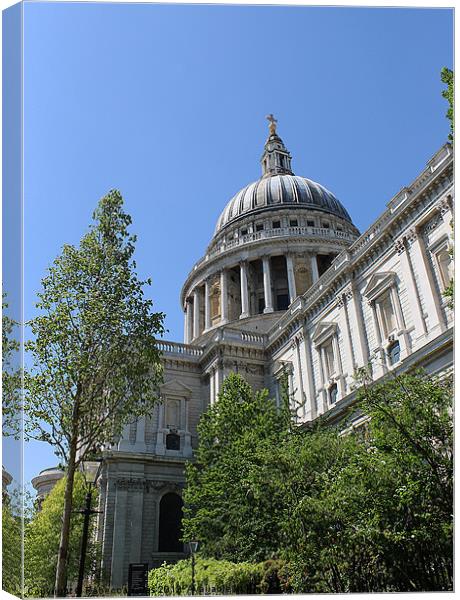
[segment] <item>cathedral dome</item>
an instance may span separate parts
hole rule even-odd
[[[215,236],[229,224],[252,213],[257,214],[263,211],[292,207],[297,210],[303,208],[311,210],[317,210],[337,216],[351,223],[350,215],[339,201],[331,192],[321,185],[307,178],[288,173],[276,173],[272,174],[266,174],[259,180],[250,184],[237,193],[228,203],[218,219],[215,231]]]
[[[259,180],[248,185],[236,194],[228,203],[219,217],[214,234],[214,238],[228,226],[250,215],[280,209],[307,209],[311,211],[320,211],[335,216],[348,222],[354,228],[350,216],[344,207],[331,192],[321,185],[307,178],[294,175],[291,169],[291,156],[276,130],[276,119],[270,114],[267,118],[270,122],[269,135],[266,141],[263,154],[261,158],[262,176]]]

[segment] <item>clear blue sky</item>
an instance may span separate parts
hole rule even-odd
[[[41,277],[64,243],[77,243],[85,232],[98,199],[113,187],[121,190],[138,239],[136,258],[140,275],[152,277],[153,285],[149,292],[157,309],[167,313],[168,339],[182,341],[183,321],[178,294],[191,266],[202,256],[213,232],[218,215],[233,194],[260,175],[259,160],[267,133],[266,114],[272,112],[278,119],[278,131],[292,154],[294,172],[322,183],[342,201],[362,231],[381,213],[390,198],[413,179],[447,138],[449,128],[439,75],[442,66],[453,66],[453,11],[437,9],[394,9],[104,4],[63,4],[34,2],[25,4],[24,109],[25,145],[25,283],[26,319],[34,315],[34,301]],[[26,459],[26,480],[56,461],[46,445],[34,444]]]

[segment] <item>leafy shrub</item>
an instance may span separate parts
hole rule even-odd
[[[245,562],[235,563],[223,560],[208,559],[197,557],[195,564],[195,585],[197,594],[222,594],[226,595],[237,594],[272,593],[282,593],[289,590],[289,586],[286,565],[283,561],[271,560],[255,564]],[[190,595],[192,582],[191,565],[191,559],[186,559],[172,565],[164,564],[160,567],[150,571],[148,580],[150,595],[154,596],[183,595]]]

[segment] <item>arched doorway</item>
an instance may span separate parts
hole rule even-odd
[[[183,544],[180,540],[182,533],[183,502],[181,498],[178,494],[170,492],[165,494],[161,499],[160,503],[159,518],[159,543],[158,548],[159,552],[183,552]]]

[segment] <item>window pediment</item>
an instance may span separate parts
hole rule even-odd
[[[384,292],[396,283],[396,273],[392,271],[387,271],[373,274],[369,280],[362,294],[371,301],[374,300]]]
[[[176,397],[188,399],[192,396],[192,390],[187,386],[181,382],[177,380],[169,380],[160,386],[160,392],[163,397]]]
[[[318,324],[313,333],[312,338],[313,341],[316,346],[320,346],[324,344],[328,339],[336,335],[338,327],[337,323],[333,322],[322,322]]]

